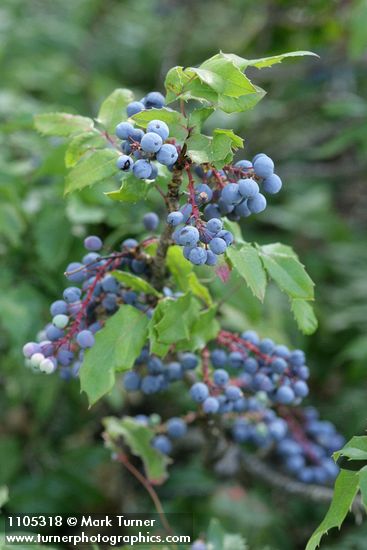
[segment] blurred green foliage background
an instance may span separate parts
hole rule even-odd
[[[300,49],[316,51],[321,60],[303,58],[259,72],[255,69],[248,73],[255,83],[268,90],[268,95],[251,113],[212,120],[211,125],[229,126],[245,138],[246,158],[262,150],[274,158],[285,185],[280,197],[273,200],[264,215],[243,225],[244,238],[264,243],[280,240],[293,246],[317,284],[317,312],[320,324],[318,332],[307,339],[298,333],[282,294],[271,288],[263,308],[243,289],[229,296],[222,310],[224,323],[233,328],[255,327],[263,334],[306,349],[312,374],[310,401],[347,436],[363,432],[366,424],[367,306],[367,198],[365,176],[367,165],[367,39],[367,3],[363,0],[311,0],[307,2],[282,0],[200,0],[51,0],[2,0],[0,7],[0,258],[0,332],[1,368],[0,485],[8,485],[11,494],[6,510],[21,512],[107,512],[150,509],[148,497],[111,461],[101,442],[100,418],[111,412],[121,413],[124,398],[118,389],[110,398],[90,411],[76,381],[68,384],[53,377],[35,376],[23,367],[20,349],[48,320],[48,307],[64,287],[63,267],[81,255],[81,238],[89,232],[102,234],[111,245],[125,235],[139,235],[143,230],[140,218],[147,209],[161,209],[160,202],[126,208],[105,199],[99,187],[63,198],[63,141],[42,139],[32,127],[33,114],[53,110],[67,110],[89,116],[96,113],[101,102],[115,87],[130,87],[139,95],[153,89],[161,90],[165,72],[173,65],[195,65],[220,50],[251,58]],[[244,533],[251,549],[300,549],[326,509],[279,494],[251,480],[242,490],[227,478],[205,471],[196,454],[183,454],[171,470],[171,480],[160,491],[168,509],[200,513],[203,523],[212,515],[219,517],[228,529]],[[342,532],[330,538],[330,547],[340,549],[365,549],[366,528],[354,526],[352,519]],[[228,289],[213,281],[213,290],[219,297],[228,296]]]

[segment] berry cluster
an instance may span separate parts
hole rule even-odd
[[[308,392],[307,380],[309,373],[302,350],[289,350],[285,345],[277,345],[269,339],[260,339],[254,331],[247,331],[240,336],[226,331],[220,331],[217,341],[220,346],[203,352],[202,357],[192,353],[182,353],[166,362],[149,353],[148,348],[144,348],[133,369],[124,375],[123,384],[127,392],[141,392],[147,395],[165,391],[171,383],[182,380],[190,386],[189,395],[198,407],[197,415],[220,415],[231,436],[237,443],[249,445],[264,449],[283,469],[303,482],[324,484],[331,483],[339,472],[330,455],[343,445],[343,439],[331,423],[318,420],[316,409],[295,407],[291,417],[289,406],[299,405]],[[152,445],[166,455],[172,452],[174,439],[185,436],[187,429],[187,417],[180,419],[175,417],[157,426],[158,433],[152,441]],[[148,423],[147,418],[140,415],[136,418]],[[193,416],[189,416],[189,422],[193,422]]]
[[[232,221],[238,221],[243,217],[248,217],[252,214],[258,214],[266,208],[266,198],[260,191],[260,184],[264,192],[272,194],[279,192],[282,186],[281,179],[274,172],[274,162],[266,155],[261,153],[255,156],[252,161],[242,160],[233,165],[229,165],[218,171],[211,167],[201,165],[195,166],[195,172],[201,181],[196,182],[189,164],[185,167],[189,181],[187,202],[178,210],[170,213],[166,222],[176,228],[173,237],[175,242],[183,247],[184,257],[196,265],[215,265],[218,259],[233,242],[233,235],[224,229],[220,217],[225,216]]]
[[[85,350],[93,346],[95,333],[103,327],[106,318],[116,312],[120,304],[129,304],[151,316],[153,312],[152,297],[137,293],[123,286],[110,272],[117,269],[127,269],[136,274],[149,274],[149,265],[136,239],[126,239],[121,246],[121,252],[115,252],[106,257],[100,254],[103,244],[99,237],[90,236],[83,240],[87,253],[80,262],[73,262],[67,266],[66,276],[73,285],[64,290],[62,299],[53,302],[50,307],[52,320],[39,335],[39,342],[28,342],[23,348],[23,353],[26,359],[26,365],[37,371],[50,374],[58,369],[62,378],[76,377],[84,357]],[[152,219],[148,218],[151,227]],[[80,288],[74,284],[82,284]]]
[[[168,167],[172,167],[178,158],[178,151],[174,143],[166,142],[169,136],[169,128],[165,122],[158,120],[153,120],[148,124],[146,133],[141,128],[136,128],[129,122],[122,122],[117,125],[115,133],[118,138],[122,140],[121,145],[122,154],[117,160],[117,168],[125,172],[132,172],[137,178],[153,180],[158,176],[158,168],[152,161],[156,160],[161,164]],[[163,95],[158,92],[151,92],[139,101],[131,102],[127,107],[127,115],[130,117],[146,109],[156,108],[159,109],[163,107],[165,102]]]

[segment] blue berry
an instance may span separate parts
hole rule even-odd
[[[218,399],[214,397],[207,397],[203,403],[203,411],[207,414],[215,414],[218,412],[220,405]]]
[[[169,213],[167,217],[167,222],[168,224],[173,226],[174,227],[180,224],[184,221],[184,215],[179,211],[175,211],[170,213]]]
[[[134,128],[131,123],[126,122],[122,122],[116,126],[116,130],[115,131],[116,135],[119,139],[126,140],[130,137],[134,130]]]
[[[273,173],[274,169],[274,163],[271,158],[264,154],[261,154],[254,160],[253,167],[256,175],[262,178],[266,178],[270,177]]]
[[[167,455],[171,453],[172,449],[172,444],[168,438],[164,435],[158,435],[153,438],[152,442],[152,446],[162,453],[163,454]]]
[[[141,160],[137,160],[133,166],[133,172],[136,177],[140,179],[147,179],[150,177],[152,170],[150,162],[144,159],[139,159]]]
[[[239,191],[242,196],[242,197],[247,198],[246,199],[255,197],[259,192],[259,187],[256,181],[251,178],[246,178],[248,179],[240,179],[238,182]]]
[[[133,159],[129,156],[125,154],[126,155],[120,155],[117,160],[116,163],[117,168],[123,171],[127,172],[131,171],[134,165],[134,163]]]
[[[144,151],[150,153],[155,153],[159,151],[162,146],[163,142],[161,137],[157,134],[152,132],[148,132],[142,137],[141,142],[141,146]]]
[[[211,361],[214,367],[217,368],[225,367],[227,363],[228,359],[227,353],[224,350],[220,349],[214,349],[211,353]]]
[[[197,247],[193,247],[195,248],[192,248],[188,256],[189,261],[195,265],[203,265],[206,263],[207,257],[207,251],[203,248]]]
[[[247,206],[251,213],[256,214],[260,213],[266,209],[267,203],[265,196],[260,193],[254,196],[254,197],[247,200]]]
[[[123,381],[123,385],[126,391],[136,391],[139,389],[141,380],[139,374],[134,371],[128,371],[124,376]]]
[[[142,101],[144,104],[146,108],[153,108],[160,109],[164,106],[165,102],[165,99],[163,95],[159,92],[154,91],[149,93],[145,97]]]
[[[50,312],[52,316],[54,316],[60,314],[67,314],[68,312],[68,305],[65,301],[61,300],[56,300],[58,301],[53,302],[50,307]]]
[[[278,175],[274,174],[273,174],[263,180],[263,189],[266,193],[273,194],[277,194],[280,190],[282,187],[282,181]]]
[[[236,386],[230,385],[226,387],[225,393],[227,398],[231,401],[235,401],[240,398],[241,398],[242,394],[242,392],[240,388]]]
[[[220,238],[224,240],[227,245],[228,246],[229,246],[233,243],[234,239],[234,238],[231,232],[226,230],[221,230],[216,234],[216,238]]]
[[[207,265],[212,266],[216,265],[217,261],[218,261],[217,257],[218,256],[211,251],[212,250],[207,250],[206,266]]]
[[[293,388],[294,392],[297,397],[301,397],[303,398],[307,396],[309,392],[309,389],[307,384],[302,380],[298,380],[294,383]]]
[[[181,355],[180,358],[181,364],[183,369],[186,370],[191,370],[196,368],[198,364],[199,363],[198,358],[195,354],[189,352]]]
[[[153,120],[148,124],[147,129],[148,132],[152,132],[158,134],[162,139],[164,141],[168,138],[169,134],[169,128],[165,122],[158,120]]]
[[[228,383],[229,379],[229,376],[227,372],[223,369],[218,369],[214,371],[213,378],[214,383],[218,386],[224,386]]]
[[[145,214],[143,218],[143,224],[146,230],[149,231],[155,231],[157,228],[159,224],[159,218],[157,214],[153,212],[152,212]]]
[[[82,331],[78,333],[76,338],[77,342],[81,348],[89,348],[93,346],[95,341],[93,333],[89,330],[82,330]]]
[[[295,397],[294,391],[288,386],[284,385],[279,387],[276,393],[276,398],[279,403],[286,405],[290,404],[294,401]]]
[[[66,275],[67,279],[73,282],[79,283],[84,281],[86,277],[87,273],[85,269],[83,264],[78,262],[73,262],[69,264],[68,265],[66,269]]]
[[[186,227],[182,228],[179,234],[178,239],[179,244],[183,246],[195,246],[199,240],[199,236],[200,236],[198,231],[195,227],[191,226],[184,226]]]
[[[208,230],[209,231],[215,234],[216,233],[217,233],[223,229],[223,225],[222,221],[218,218],[212,218],[207,222],[206,227]]]
[[[196,382],[190,389],[190,393],[191,397],[195,402],[202,403],[208,396],[209,398],[209,390],[206,384],[201,382]]]
[[[92,251],[98,251],[102,248],[103,244],[101,239],[97,236],[89,236],[85,238],[84,242],[84,246],[87,250]]]
[[[223,189],[221,193],[221,200],[225,203],[231,205],[233,205],[241,201],[242,197],[242,196],[239,191],[239,187],[237,184],[233,183],[229,183]]]
[[[142,102],[138,101],[134,101],[128,104],[126,109],[128,117],[131,117],[136,114],[140,112],[145,109],[145,105]]]
[[[167,432],[170,437],[174,439],[183,437],[186,433],[187,431],[187,427],[185,422],[180,418],[175,417],[170,419],[167,423]]]
[[[157,154],[156,157],[158,161],[159,162],[164,165],[169,166],[173,165],[177,160],[178,158],[178,154],[177,150],[175,146],[170,144],[164,144],[160,149]]]
[[[227,248],[227,244],[225,240],[219,237],[215,237],[210,241],[209,246],[211,251],[215,254],[219,255],[224,253]]]

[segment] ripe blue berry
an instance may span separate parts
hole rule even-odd
[[[238,181],[239,191],[242,196],[242,197],[247,198],[246,199],[255,197],[259,192],[259,187],[256,181],[251,178],[246,178],[248,179],[241,179]]]
[[[221,220],[217,218],[212,218],[207,222],[206,227],[209,231],[215,234],[216,233],[217,233],[223,229],[223,224]]]
[[[195,227],[191,226],[184,226],[186,227],[182,228],[178,236],[178,241],[181,246],[195,246],[199,240],[199,232]]]
[[[148,132],[142,137],[141,142],[141,146],[144,151],[150,153],[155,153],[159,151],[162,146],[163,142],[161,137],[157,134],[152,132]]]
[[[141,160],[137,160],[133,166],[133,172],[136,177],[140,179],[147,179],[150,177],[152,170],[151,165],[148,161],[144,159],[139,159]]]
[[[138,101],[134,101],[128,104],[126,109],[128,117],[132,117],[133,115],[138,113],[145,109],[145,105],[142,102]]]
[[[134,130],[134,128],[131,123],[126,122],[122,122],[116,126],[116,130],[115,131],[116,135],[119,139],[126,140],[130,137]]]
[[[237,184],[233,183],[229,183],[223,189],[221,193],[221,198],[224,203],[231,205],[233,205],[241,201],[242,197],[242,196],[239,191],[239,187]]]
[[[185,422],[180,418],[175,417],[170,419],[167,423],[167,432],[170,437],[174,439],[183,437],[186,433],[187,431],[187,427]]]
[[[152,442],[152,446],[162,453],[163,454],[167,455],[171,453],[172,449],[172,444],[168,438],[164,435],[158,435],[153,438]]]
[[[165,99],[163,95],[159,92],[154,91],[149,93],[148,93],[142,101],[147,109],[152,108],[160,109],[164,106],[165,102]]]
[[[157,228],[159,224],[159,218],[157,214],[153,212],[152,212],[145,214],[143,218],[143,224],[146,230],[149,231],[155,231]]]
[[[271,158],[264,154],[260,154],[254,161],[253,167],[256,175],[262,178],[266,178],[270,177],[273,173],[274,169],[274,163]]]
[[[158,120],[153,120],[148,124],[147,129],[148,132],[152,132],[158,134],[162,139],[164,141],[168,138],[169,134],[169,128],[165,122]]]
[[[84,246],[87,250],[92,251],[97,251],[101,249],[103,245],[102,240],[97,236],[89,236],[85,238],[84,242]]]
[[[274,174],[273,174],[263,180],[263,190],[267,193],[271,194],[275,194],[279,192],[282,187],[282,181],[278,175]]]
[[[211,251],[215,254],[219,255],[224,253],[227,248],[227,244],[225,240],[219,237],[215,237],[210,241],[209,246]]]
[[[207,414],[215,414],[218,412],[220,405],[218,399],[214,397],[207,397],[203,403],[203,411]]]
[[[117,168],[123,171],[128,172],[132,169],[134,165],[134,161],[133,160],[130,156],[126,155],[120,155],[117,160],[116,163]]]
[[[170,225],[174,226],[174,227],[180,224],[184,221],[184,215],[179,211],[173,211],[175,212],[171,212],[167,217],[167,223]]]
[[[214,383],[218,386],[224,386],[228,383],[229,379],[229,376],[227,372],[223,369],[218,369],[214,371],[213,378]]]
[[[207,251],[203,248],[197,247],[193,247],[189,253],[188,257],[189,261],[195,265],[203,265],[206,263],[207,257]]]
[[[139,389],[141,380],[139,374],[134,371],[128,371],[124,376],[123,381],[123,385],[126,391],[136,391]]]
[[[89,348],[93,346],[95,341],[93,333],[89,330],[82,330],[82,331],[78,333],[76,338],[77,342],[81,348]]]
[[[206,384],[201,382],[196,382],[190,389],[190,393],[191,397],[195,402],[202,403],[208,396],[209,398],[209,390]]]
[[[257,214],[265,210],[267,203],[265,196],[260,193],[254,196],[254,197],[247,200],[247,206],[251,213],[256,214]]]
[[[285,405],[290,404],[294,401],[295,395],[293,389],[288,386],[284,385],[279,387],[276,393],[276,398],[278,402]]]
[[[175,146],[170,144],[164,144],[160,149],[157,154],[156,157],[158,161],[162,164],[167,166],[171,166],[175,163],[178,158],[178,154],[177,150]]]

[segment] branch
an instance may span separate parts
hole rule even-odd
[[[157,290],[161,290],[164,285],[164,281],[166,268],[165,263],[168,249],[171,243],[171,239],[174,228],[167,224],[159,239],[156,255],[152,264],[152,284]],[[172,179],[168,186],[168,190],[166,198],[166,203],[168,212],[172,212],[178,210],[179,206],[179,191],[182,181],[182,169],[174,168],[173,172]]]

